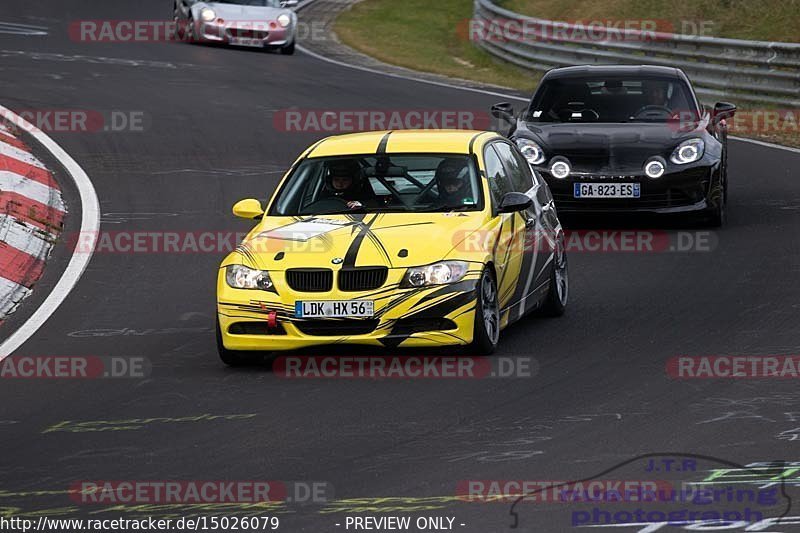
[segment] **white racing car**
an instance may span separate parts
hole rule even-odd
[[[297,0],[220,0],[209,2],[194,0],[175,0],[174,9],[175,36],[177,40],[192,42],[202,42],[217,43],[277,50],[283,54],[294,54],[297,31],[297,14],[288,8],[298,4]]]

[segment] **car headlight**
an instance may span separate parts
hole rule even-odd
[[[400,286],[406,288],[455,283],[461,280],[466,274],[468,270],[468,263],[461,261],[444,261],[420,267],[413,267],[408,269]]]
[[[277,17],[277,20],[281,27],[285,27],[284,28],[289,26],[291,22],[291,17],[286,14],[282,14]]]
[[[516,140],[516,143],[522,153],[530,164],[537,165],[543,163],[545,160],[544,152],[538,144],[528,139],[521,138]]]
[[[257,270],[249,268],[243,265],[229,265],[226,270],[226,282],[231,288],[244,289],[271,290],[273,287],[273,283],[267,271]]]
[[[554,177],[558,179],[564,179],[568,177],[571,171],[571,168],[568,162],[563,160],[558,160],[553,163],[550,168],[550,174]]]
[[[665,170],[665,165],[659,157],[658,159],[653,159],[647,162],[644,167],[645,173],[649,178],[655,179],[659,178],[664,174]]]
[[[203,8],[200,13],[201,17],[202,20],[206,22],[210,22],[214,20],[216,17],[216,15],[213,9],[209,8]]]
[[[682,143],[675,149],[670,158],[670,161],[680,165],[695,162],[704,156],[704,141],[701,139],[690,139]]]

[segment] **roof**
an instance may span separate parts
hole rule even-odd
[[[548,79],[567,77],[577,77],[603,75],[647,75],[677,77],[682,77],[682,73],[678,68],[652,65],[585,65],[579,66],[564,67],[553,69],[547,72],[544,77]]]
[[[469,154],[475,142],[483,143],[487,140],[498,137],[498,133],[473,130],[394,130],[357,133],[334,136],[326,138],[314,145],[305,153],[305,157],[324,157],[328,156],[382,153],[450,153]]]

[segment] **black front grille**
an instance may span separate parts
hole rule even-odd
[[[333,285],[333,272],[329,269],[291,269],[286,271],[286,281],[290,288],[299,292],[326,292],[331,290]]]
[[[325,336],[360,335],[371,333],[378,325],[379,319],[312,319],[312,320],[293,321],[293,325],[298,328],[301,332],[308,335]]]
[[[281,323],[277,323],[275,327],[269,327],[266,321],[262,322],[237,322],[231,325],[228,330],[228,333],[234,335],[286,335],[286,332]]]
[[[249,29],[243,28],[228,28],[227,30],[231,37],[244,38],[251,38],[264,39],[269,36],[269,32],[264,30]]]
[[[451,319],[441,318],[419,317],[421,318],[406,318],[398,320],[392,331],[393,335],[407,336],[414,333],[430,331],[452,330],[458,327]]]
[[[338,286],[341,291],[360,291],[377,289],[385,283],[388,275],[388,271],[387,267],[361,267],[350,269],[344,269],[339,272],[338,281]]]

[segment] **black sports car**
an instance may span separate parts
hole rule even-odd
[[[509,135],[516,143],[535,170],[543,176],[552,190],[559,213],[635,211],[657,213],[700,213],[715,227],[724,224],[727,195],[727,120],[735,114],[736,106],[721,101],[712,109],[701,107],[687,76],[680,69],[656,66],[581,66],[554,69],[545,74],[527,109],[516,116],[509,103],[492,105],[492,115],[511,124]]]

